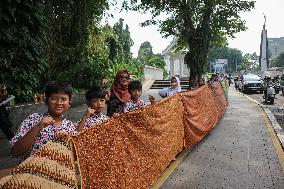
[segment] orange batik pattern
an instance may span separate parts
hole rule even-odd
[[[25,186],[22,188],[41,188],[36,185],[28,185],[28,180],[39,183],[45,183],[46,188],[62,188],[61,186],[66,185],[65,188],[72,188],[77,187],[77,182],[73,154],[74,153],[81,177],[81,188],[148,188],[153,185],[160,175],[182,150],[198,143],[216,125],[218,121],[225,112],[227,104],[223,90],[220,84],[216,83],[211,86],[205,85],[195,90],[179,93],[164,99],[153,105],[124,114],[106,121],[69,138],[68,148],[60,147],[57,144],[49,143],[38,151],[39,152],[16,167],[12,174],[0,180],[0,186],[8,186],[5,188],[20,188],[14,186]],[[47,162],[36,166],[38,158],[45,158],[40,161]]]

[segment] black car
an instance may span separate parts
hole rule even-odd
[[[260,91],[262,93],[263,91],[262,86],[262,82],[263,82],[261,78],[257,75],[252,74],[248,74],[246,75],[241,75],[239,83],[239,90],[245,93],[249,91]]]

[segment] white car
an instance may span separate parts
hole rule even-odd
[[[263,82],[261,78],[257,75],[252,74],[248,74],[246,75],[241,75],[239,83],[239,90],[243,92],[244,93],[246,93],[250,91],[260,91],[261,94],[263,92],[262,85]]]

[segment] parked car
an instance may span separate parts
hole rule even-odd
[[[261,94],[263,92],[262,83],[263,82],[261,78],[257,75],[251,74],[247,74],[245,75],[241,75],[240,77],[240,81],[238,83],[238,87],[241,92],[246,93],[250,91],[260,91]]]

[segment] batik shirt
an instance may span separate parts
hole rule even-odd
[[[32,146],[28,152],[24,155],[23,159],[27,158],[28,157],[34,153],[40,148],[48,142],[54,138],[55,132],[60,131],[70,133],[76,133],[76,128],[72,122],[62,117],[62,119],[60,127],[55,127],[52,125],[50,125],[42,129],[38,134]],[[10,147],[12,148],[18,140],[27,134],[30,129],[37,125],[41,121],[43,117],[48,115],[48,113],[39,114],[37,113],[33,113],[24,120],[21,124],[15,136],[9,141],[10,143]]]
[[[146,104],[142,99],[141,101],[140,97],[136,103],[130,99],[126,104],[124,108],[124,112],[128,112],[138,108],[141,108],[146,106]]]
[[[84,128],[89,128],[93,126],[94,125],[104,122],[104,121],[109,119],[109,117],[105,115],[101,114],[100,115],[94,114],[92,116],[87,119],[84,125]]]

